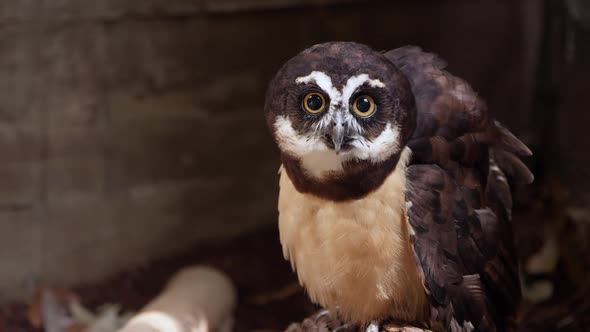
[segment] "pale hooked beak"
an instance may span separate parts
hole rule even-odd
[[[334,145],[334,149],[337,154],[341,151],[343,141],[344,141],[345,132],[345,128],[341,113],[336,113],[334,119],[331,138]]]

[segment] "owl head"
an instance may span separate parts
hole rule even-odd
[[[287,61],[272,80],[266,94],[265,110],[267,123],[279,148],[284,169],[298,190],[334,200],[354,199],[362,196],[379,186],[396,165],[402,151],[415,126],[415,104],[409,82],[398,68],[381,53],[361,44],[346,42],[330,42],[310,47]]]

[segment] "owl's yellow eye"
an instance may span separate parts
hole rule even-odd
[[[367,95],[361,95],[354,100],[353,105],[353,110],[355,114],[361,117],[368,117],[372,115],[375,111],[376,107],[373,98]]]
[[[304,96],[303,103],[304,109],[308,112],[313,114],[317,114],[321,112],[325,109],[326,103],[325,99],[323,95],[317,92],[311,92]]]

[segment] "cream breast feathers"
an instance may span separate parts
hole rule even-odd
[[[325,307],[337,309],[346,318],[364,324],[368,317],[375,319],[390,316],[406,320],[415,320],[423,317],[426,300],[426,294],[416,264],[410,241],[410,226],[407,221],[405,193],[406,189],[406,166],[411,152],[406,147],[397,166],[381,186],[361,199],[337,202],[298,192],[286,172],[281,172],[280,179],[279,212],[279,227],[284,256],[297,272],[300,282],[306,289],[313,301]]]

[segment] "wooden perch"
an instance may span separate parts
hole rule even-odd
[[[172,277],[167,286],[161,294],[147,305],[118,332],[207,332],[213,330],[223,332],[228,332],[232,330],[233,322],[233,313],[236,303],[236,290],[229,278],[217,270],[207,267],[191,267],[182,270]]]
[[[322,310],[305,319],[300,323],[294,323],[288,326],[284,332],[330,332],[336,329],[340,332],[364,332],[364,329],[359,329],[358,326],[347,325],[336,317],[328,310]],[[391,323],[387,323],[380,327],[380,332],[434,332],[425,328],[410,326],[404,326]]]

